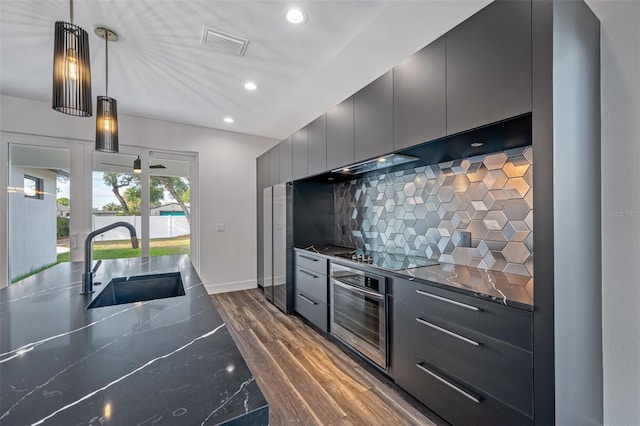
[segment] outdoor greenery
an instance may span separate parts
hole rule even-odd
[[[141,249],[132,249],[130,240],[122,240],[120,241],[94,242],[92,255],[94,260],[103,259],[110,259],[140,257],[141,253]],[[190,250],[190,235],[180,237],[160,239],[154,239],[151,241],[150,256],[153,257],[166,255],[189,254]],[[70,252],[57,254],[57,262],[32,270],[15,278],[11,279],[11,284],[15,283],[63,262],[69,262],[70,258]]]
[[[117,241],[103,241],[93,242],[93,260],[104,259],[109,259],[139,257],[141,254],[141,249],[132,249],[130,240],[121,240]],[[190,244],[190,235],[180,237],[160,239],[154,239],[151,241],[150,254],[151,257],[166,255],[181,254],[189,254]],[[70,253],[59,253],[57,258],[58,262],[69,262]]]
[[[59,263],[59,260],[58,262],[43,266],[39,268],[33,269],[28,272],[11,279],[11,284],[13,284],[26,278],[27,278],[32,275],[36,274],[45,270]]]
[[[69,198],[65,197],[59,197],[61,198],[57,198],[57,203],[64,206],[68,207],[70,206],[70,202]]]
[[[58,217],[56,218],[57,226],[57,239],[61,239],[70,237],[69,236],[69,218],[63,217]]]
[[[103,182],[110,187],[119,203],[111,202],[102,207],[102,211],[108,211],[120,212],[126,215],[140,215],[141,203],[141,176],[137,174],[106,172],[103,175]],[[171,196],[180,206],[189,222],[190,215],[185,203],[188,203],[190,198],[190,184],[188,179],[176,177],[152,176],[150,180],[150,203],[151,207],[158,207],[164,200],[164,192],[167,191]]]

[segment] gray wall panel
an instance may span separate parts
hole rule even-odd
[[[599,22],[585,2],[554,2],[553,27],[554,74],[553,78],[554,170],[555,280],[555,372],[556,424],[603,424],[602,333],[601,242],[600,105],[600,43]]]

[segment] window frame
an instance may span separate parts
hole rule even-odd
[[[24,197],[26,198],[42,200],[44,199],[44,179],[33,176],[32,175],[24,174],[23,181],[23,186]],[[35,194],[31,195],[27,194],[26,187],[24,184],[24,182],[28,180],[35,181]]]

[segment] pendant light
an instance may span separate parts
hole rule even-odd
[[[141,173],[141,160],[139,156],[138,156],[136,160],[134,160],[133,171],[134,173],[139,174]]]
[[[105,96],[97,96],[97,103],[96,132],[95,151],[114,153],[119,153],[118,140],[117,104],[116,100],[108,96],[108,41],[118,41],[118,36],[115,32],[103,27],[99,27],[94,31],[99,37],[105,40]]]
[[[73,24],[73,0],[70,0],[70,22],[57,21],[55,24],[54,39],[53,87],[52,98],[52,108],[57,111],[74,116],[87,117],[92,116],[92,102],[89,45],[87,32],[80,27]]]

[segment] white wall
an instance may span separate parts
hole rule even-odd
[[[26,168],[15,166],[10,171],[9,186],[16,189],[8,192],[10,213],[9,232],[9,270],[11,279],[30,271],[55,262],[57,257],[56,250],[56,173],[45,169]],[[36,199],[25,197],[22,189],[25,175],[43,179],[44,183],[44,199]]]
[[[198,178],[201,221],[200,225],[200,262],[196,266],[201,277],[210,292],[243,287],[248,288],[256,285],[256,165],[256,157],[276,144],[278,140],[230,132],[136,117],[119,114],[120,144],[143,147],[148,149],[199,152]],[[1,95],[0,129],[3,133],[2,143],[10,142],[12,133],[85,141],[89,144],[94,144],[94,119],[72,117],[53,111],[48,103]],[[216,233],[216,223],[225,223],[225,233]],[[90,231],[90,210],[84,226],[86,233]]]
[[[640,165],[640,1],[588,1],[601,22],[602,134],[602,231],[603,347],[604,419],[605,425],[638,425],[640,419]]]
[[[171,238],[190,234],[190,226],[185,216],[149,216],[149,239],[162,238]],[[93,224],[92,229],[95,230],[109,225],[121,221],[132,224],[136,229],[137,236],[142,236],[142,225],[141,216],[94,216],[92,218]],[[94,241],[130,240],[130,235],[129,230],[123,227],[118,227],[97,236]]]

